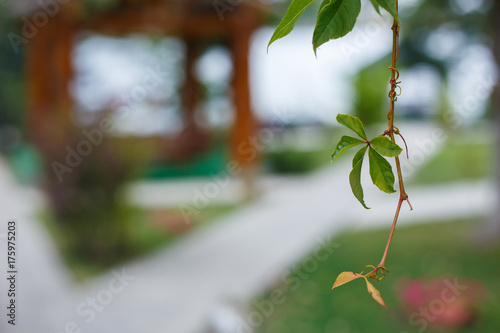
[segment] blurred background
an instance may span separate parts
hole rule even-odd
[[[404,206],[386,266],[391,273],[377,285],[389,309],[375,303],[359,280],[332,292],[335,277],[342,271],[360,272],[366,264],[377,265],[384,250],[397,199],[375,190],[364,167],[362,179],[368,211],[364,210],[351,193],[347,179],[351,168],[349,155],[330,165],[330,154],[345,131],[334,120],[338,113],[360,116],[370,136],[380,135],[386,127],[392,41],[391,18],[387,13],[377,14],[368,0],[364,0],[357,26],[348,36],[320,47],[316,58],[310,45],[319,2],[311,5],[290,35],[268,47],[267,43],[289,4],[288,0],[4,0],[0,2],[0,192],[3,226],[0,230],[0,246],[6,250],[7,220],[18,221],[18,316],[15,328],[2,318],[0,332],[170,332],[174,333],[293,332],[323,333],[390,332],[497,332],[500,327],[500,218],[500,157],[498,146],[500,95],[497,82],[500,59],[500,2],[493,0],[400,0],[401,30],[400,83],[396,122],[409,148],[402,166],[413,211]],[[9,287],[3,278],[0,285],[2,295]],[[6,273],[6,259],[0,265]]]

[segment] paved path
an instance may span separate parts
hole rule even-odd
[[[0,332],[32,332],[55,333],[60,326],[60,318],[70,313],[69,306],[76,295],[74,285],[69,278],[61,262],[60,258],[47,233],[36,216],[44,205],[43,199],[37,191],[21,187],[14,183],[14,178],[3,160],[0,160],[0,201],[1,205],[0,228],[0,268],[1,272],[0,285],[0,309]],[[6,236],[8,219],[14,219],[17,223],[17,259],[18,280],[17,281],[18,325],[13,327],[6,324],[6,298],[7,282],[5,277],[6,267],[6,251],[7,243]]]
[[[15,331],[0,320],[0,332],[53,333],[79,331],[97,333],[129,332],[168,333],[201,333],[210,320],[217,325],[231,325],[228,305],[243,305],[278,280],[287,269],[324,241],[326,235],[333,235],[344,229],[370,226],[377,227],[390,225],[396,199],[391,200],[367,183],[365,193],[366,203],[374,209],[365,211],[351,194],[347,181],[350,161],[344,160],[312,175],[290,181],[278,181],[257,200],[241,209],[189,234],[168,248],[95,279],[82,286],[75,285],[67,276],[48,237],[35,219],[36,208],[43,203],[37,196],[10,183],[5,170],[0,170],[1,199],[5,206],[2,216],[12,216],[21,222],[20,260],[23,264],[21,272],[19,323]],[[492,190],[486,183],[473,183],[423,189],[413,188],[409,190],[415,211],[402,210],[401,224],[430,219],[446,219],[469,215],[488,214],[493,199]],[[419,128],[406,136],[410,144],[427,133]],[[162,194],[161,188],[155,190],[155,196]],[[429,155],[438,150],[438,145]],[[3,291],[6,284],[0,284]]]

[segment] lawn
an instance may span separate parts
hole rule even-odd
[[[445,146],[443,150],[430,161],[421,168],[411,180],[412,183],[422,185],[467,180],[477,180],[481,179],[492,178],[494,162],[494,149],[493,144],[466,142],[456,142],[450,140]]]
[[[388,307],[384,308],[374,301],[367,292],[363,281],[357,280],[332,291],[331,287],[337,275],[343,271],[360,271],[365,265],[378,263],[388,234],[388,230],[351,233],[346,233],[334,239],[329,243],[339,245],[327,259],[317,263],[316,267],[306,260],[296,267],[293,273],[276,285],[274,289],[254,302],[253,310],[266,314],[258,304],[264,304],[277,295],[277,291],[284,291],[284,295],[275,304],[271,315],[267,314],[263,323],[255,331],[259,333],[334,333],[399,332],[404,333],[423,332],[422,326],[416,323],[410,324],[409,315],[402,312],[402,307],[396,290],[402,278],[431,280],[440,277],[448,277],[452,282],[455,277],[466,284],[471,280],[479,281],[487,289],[487,297],[479,308],[478,319],[471,328],[452,332],[494,333],[500,331],[500,267],[497,262],[500,255],[500,241],[496,245],[482,246],[475,246],[470,237],[479,222],[468,220],[449,223],[424,224],[397,229],[386,266],[391,272],[385,280],[374,283],[381,293]],[[425,332],[435,332],[428,328]]]
[[[121,223],[121,228],[127,228],[127,253],[122,253],[114,259],[98,261],[89,259],[77,248],[73,246],[78,236],[71,226],[67,227],[58,225],[49,213],[41,214],[41,218],[52,236],[66,265],[76,280],[82,281],[101,273],[115,266],[135,258],[149,254],[163,247],[180,238],[182,234],[216,220],[216,218],[236,209],[237,205],[211,205],[198,210],[198,214],[192,218],[191,223],[185,223],[178,209],[170,208],[154,211],[148,211],[135,207],[126,207],[124,214],[125,218]]]

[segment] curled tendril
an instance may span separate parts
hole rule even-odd
[[[364,275],[363,274],[367,268],[372,268],[370,269],[376,270],[375,266],[370,265],[366,265],[361,272],[360,275]]]
[[[400,86],[398,85],[396,85],[396,88],[399,90],[397,94],[396,92],[396,96],[400,96],[402,94],[402,90]],[[400,84],[401,82],[402,81],[398,81],[397,83],[396,81],[396,84]]]
[[[388,68],[394,71],[396,75],[394,81],[397,81],[399,78],[400,74],[398,69],[392,66],[391,66]]]
[[[382,280],[386,277],[386,273],[390,273],[389,272],[386,268],[382,266],[381,268],[380,266],[380,270],[376,270],[378,271],[376,272],[374,278],[378,279],[377,280],[377,281],[381,281]],[[378,277],[378,272],[380,271],[382,275],[381,277]]]
[[[360,275],[364,275],[363,274],[367,268],[373,269],[372,271],[366,274],[366,277],[379,281],[383,280],[386,276],[387,275],[385,274],[390,272],[383,266],[376,267],[372,265],[369,265],[365,266],[360,274]],[[381,272],[382,276],[379,277],[379,272]]]
[[[389,69],[391,69],[395,74],[395,78],[390,80],[391,88],[388,95],[393,101],[397,101],[397,97],[401,95],[402,91],[401,87],[399,85],[402,81],[398,81],[400,74],[398,69],[390,65]],[[398,88],[399,92],[395,92]]]

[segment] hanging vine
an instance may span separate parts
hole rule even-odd
[[[368,141],[363,124],[359,118],[343,114],[337,115],[337,121],[342,125],[353,131],[358,137],[342,136],[332,154],[332,161],[336,160],[340,155],[354,147],[362,146],[354,156],[352,164],[353,169],[349,175],[349,180],[353,194],[365,209],[369,209],[364,202],[364,195],[361,183],[361,174],[364,157],[368,154],[369,172],[373,184],[382,191],[390,194],[397,192],[394,188],[395,178],[392,167],[387,158],[394,158],[399,187],[399,198],[388,240],[380,262],[377,266],[367,265],[360,273],[348,272],[341,273],[336,279],[332,289],[359,278],[364,278],[368,291],[376,301],[382,305],[386,306],[378,290],[368,281],[371,279],[379,281],[386,277],[387,270],[385,264],[403,202],[406,201],[412,210],[404,185],[399,156],[403,150],[396,144],[395,135],[400,136],[406,147],[406,143],[398,128],[394,124],[395,104],[401,92],[397,63],[399,55],[399,42],[400,24],[398,14],[398,0],[369,0],[380,15],[380,6],[393,16],[392,30],[393,38],[391,72],[389,97],[390,101],[390,106],[388,114],[388,127],[382,134]],[[318,47],[330,40],[340,38],[348,34],[354,27],[361,9],[361,0],[323,0],[318,12],[317,20],[313,36],[313,51],[317,52]],[[292,0],[287,12],[275,31],[269,43],[268,47],[277,40],[289,34],[304,11],[315,0]]]

